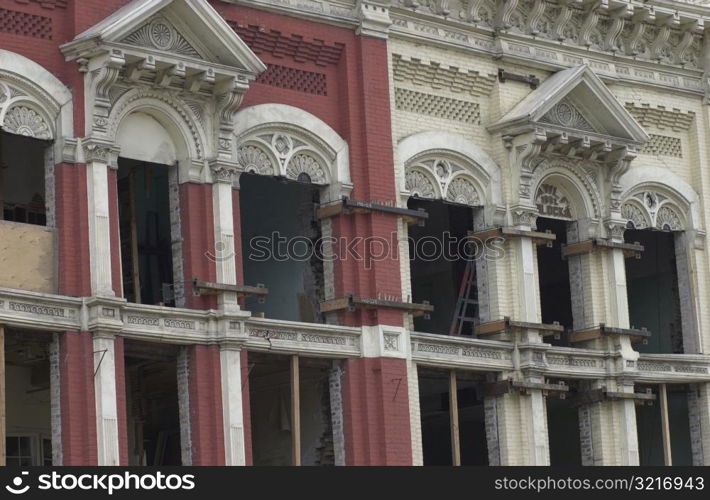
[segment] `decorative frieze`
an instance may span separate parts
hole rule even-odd
[[[444,89],[456,93],[465,93],[475,96],[486,96],[490,94],[496,80],[496,74],[482,74],[478,71],[464,69],[432,61],[427,61],[397,54],[392,54],[392,64],[393,78],[395,82],[410,82],[415,85],[428,87],[434,90]]]
[[[691,111],[684,111],[674,108],[667,108],[661,105],[653,106],[649,104],[643,104],[627,102],[625,106],[627,110],[636,120],[639,124],[645,127],[653,127],[659,130],[669,129],[678,132],[684,131],[689,129],[692,122],[695,117],[695,113]]]

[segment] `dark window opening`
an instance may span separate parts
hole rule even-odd
[[[264,317],[284,320],[319,323],[323,321],[319,309],[320,302],[324,300],[324,272],[322,254],[320,225],[315,216],[315,210],[319,202],[319,189],[306,182],[292,182],[259,175],[245,174],[241,177],[240,202],[244,276],[245,284],[250,285],[264,284],[269,291],[265,301],[252,296],[246,299],[246,309]]]
[[[249,352],[250,373],[249,378],[253,464],[257,466],[279,466],[292,465],[292,444],[293,440],[291,390],[291,361],[289,357],[254,353]],[[299,358],[299,387],[301,466],[335,465],[334,438],[330,399],[330,378],[331,362],[323,360]]]
[[[410,226],[409,231],[410,268],[412,291],[412,301],[418,303],[427,301],[435,308],[428,319],[422,316],[414,318],[414,327],[417,331],[431,333],[448,334],[454,326],[454,333],[458,333],[457,304],[467,266],[466,255],[476,257],[477,249],[471,245],[465,248],[463,242],[474,226],[474,208],[448,203],[438,200],[426,200],[411,198],[408,203],[408,208],[414,210],[423,209],[430,215],[424,226]],[[463,316],[474,320],[462,322],[461,335],[473,335],[473,325],[478,321],[476,266],[474,261],[469,269],[470,273],[466,285],[470,284],[468,298],[470,302],[462,306]]]
[[[125,342],[126,402],[129,457],[129,465],[182,465],[179,409],[177,347],[170,345],[153,344],[142,342]]]
[[[453,465],[451,426],[450,389],[449,372],[420,369],[418,378],[423,455],[424,465]],[[459,419],[459,436],[461,465],[488,465],[488,449],[486,431],[484,406],[481,382],[478,378],[469,378],[460,372],[457,376],[457,396]]]
[[[675,249],[675,233],[650,230],[626,230],[625,235],[626,242],[638,242],[646,248],[639,259],[626,259],[627,290],[630,325],[636,328],[646,327],[652,335],[645,343],[635,343],[635,349],[644,353],[683,353],[682,323]]]
[[[57,381],[51,376],[50,355],[51,334],[21,331],[6,330],[4,344],[5,354],[5,377],[8,382],[5,395],[6,427],[6,465],[11,466],[33,466],[52,465],[52,407],[53,385]]]
[[[537,247],[538,270],[540,291],[540,301],[542,322],[548,324],[557,322],[568,330],[573,329],[573,321],[572,302],[568,262],[562,258],[561,246],[567,242],[568,221],[545,218],[537,218],[537,231],[544,232],[549,231],[557,236],[551,247],[541,245]],[[549,337],[545,340],[555,345],[567,345],[566,339],[564,335],[559,340]]]
[[[0,131],[0,216],[1,220],[45,226],[47,222],[47,216],[45,182],[45,152],[51,143],[41,140],[7,133]]]
[[[693,465],[689,415],[687,386],[681,385],[667,385],[668,411],[672,465]],[[640,466],[655,465],[664,465],[662,416],[660,399],[656,399],[650,404],[636,405],[636,417],[639,451]],[[657,398],[662,396],[656,385],[652,389]]]
[[[145,304],[174,306],[173,252],[170,213],[170,167],[120,158],[119,162],[118,183],[119,209],[124,296],[130,302]]]
[[[559,465],[567,466],[574,465],[582,465],[580,430],[579,413],[578,407],[573,403],[575,391],[571,390],[562,400],[559,395],[551,394],[546,397],[546,404],[550,458],[550,465],[554,466]]]

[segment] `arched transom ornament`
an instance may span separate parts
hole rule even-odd
[[[432,199],[440,198],[459,204],[473,206],[481,206],[483,198],[478,184],[467,168],[463,167],[459,162],[450,159],[434,157],[416,161],[410,164],[405,170],[405,188],[411,196]]]
[[[45,140],[53,139],[52,127],[46,113],[43,109],[42,105],[24,91],[8,82],[0,81],[0,128],[6,132],[14,134]]]
[[[295,181],[324,185],[329,183],[328,169],[327,165],[333,160],[328,153],[294,134],[283,132],[266,132],[256,134],[240,141],[237,150],[237,160],[243,171],[263,175],[271,175],[282,176]]]
[[[627,220],[627,226],[631,229],[640,229],[653,228],[665,231],[679,231],[684,229],[682,211],[671,198],[661,193],[649,190],[645,190],[637,193],[625,200],[621,207],[621,216]]]
[[[539,187],[536,194],[535,201],[539,214],[542,217],[569,219],[573,219],[571,204],[567,195],[555,186],[550,184],[543,183]]]

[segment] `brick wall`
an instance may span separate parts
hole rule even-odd
[[[87,332],[67,332],[60,335],[60,350],[61,418],[63,466],[77,465],[94,466],[98,464],[96,433],[96,405],[94,395],[94,360],[92,335]]]
[[[343,383],[343,408],[346,461],[347,465],[412,465],[412,455],[408,397],[406,360],[377,358],[364,358],[346,361]]]
[[[203,184],[185,183],[180,186],[180,208],[183,245],[182,249],[184,277],[175,276],[175,280],[184,279],[185,298],[186,306],[195,309],[205,309],[216,308],[216,298],[212,296],[194,297],[192,290],[192,279],[196,278],[206,281],[216,281],[216,266],[214,260],[209,258],[207,254],[215,252],[215,245],[212,190],[211,185]]]
[[[189,410],[192,444],[192,465],[225,465],[224,432],[221,387],[221,368],[219,346],[196,345],[188,347],[189,385]]]

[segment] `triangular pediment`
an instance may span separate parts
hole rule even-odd
[[[206,0],[134,0],[100,22],[79,35],[71,42],[61,47],[68,59],[91,56],[91,51],[96,51],[102,46],[124,47],[128,50],[140,50],[150,54],[162,54],[198,60],[257,74],[267,68]]]
[[[502,131],[510,135],[518,135],[539,126],[561,131],[568,131],[618,139],[629,143],[644,144],[648,139],[648,135],[593,71],[586,64],[555,73],[515,106],[499,120],[487,128],[491,131]]]

